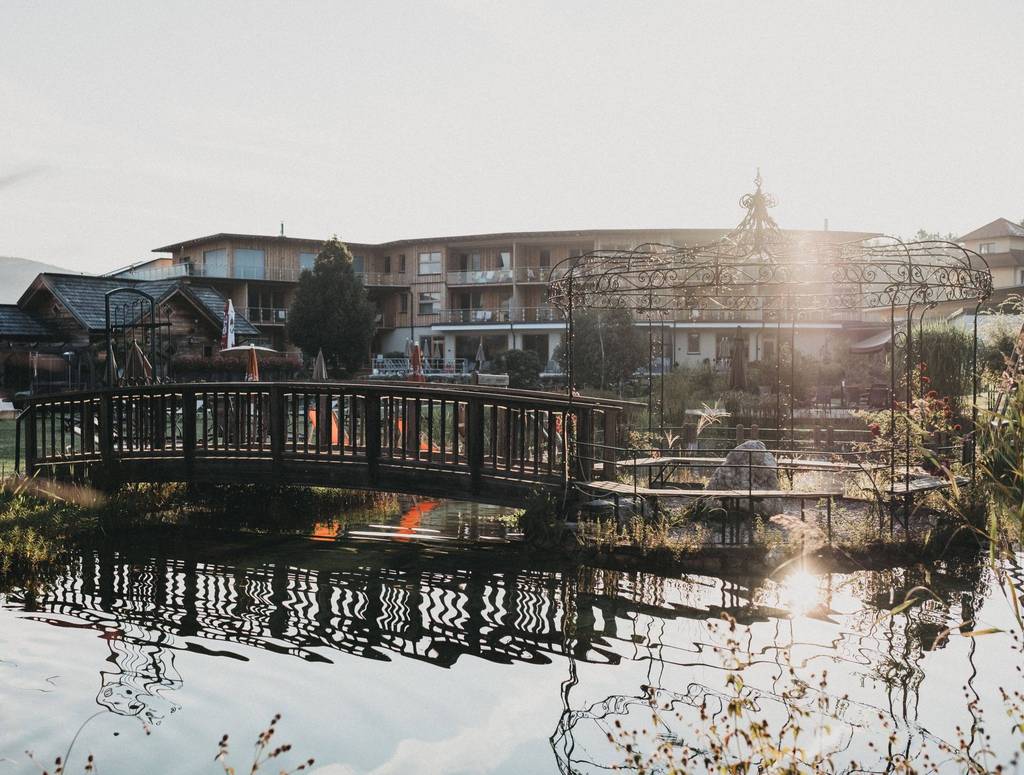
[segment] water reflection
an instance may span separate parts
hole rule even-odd
[[[326,567],[307,567],[283,561],[226,564],[201,551],[148,553],[136,549],[106,548],[82,553],[43,595],[12,596],[7,602],[35,620],[59,627],[92,628],[105,642],[110,656],[98,668],[100,685],[95,701],[105,710],[156,726],[178,710],[188,677],[179,674],[174,658],[182,651],[248,662],[253,648],[309,662],[331,663],[344,654],[380,662],[403,657],[446,669],[471,656],[495,665],[564,663],[565,670],[551,743],[558,769],[566,773],[603,769],[621,762],[607,743],[606,732],[615,719],[649,718],[652,708],[670,708],[698,718],[701,706],[711,711],[725,703],[724,678],[728,668],[706,623],[726,614],[752,630],[745,680],[765,711],[782,703],[782,681],[791,663],[800,669],[825,666],[844,675],[837,693],[852,692],[841,707],[847,745],[856,730],[870,730],[880,711],[917,740],[928,735],[919,719],[925,655],[948,648],[951,633],[969,630],[991,582],[982,562],[949,563],[836,576],[798,568],[779,579],[691,577],[680,579],[583,567],[574,569],[474,567],[458,558],[422,552],[393,561],[352,553]],[[581,676],[582,665],[587,671],[630,666],[625,692],[595,695]],[[665,719],[663,739],[682,739],[686,728]],[[909,598],[918,601],[895,616],[879,616]],[[968,690],[974,692],[974,647],[971,641]],[[423,526],[435,509],[427,509],[410,529]]]

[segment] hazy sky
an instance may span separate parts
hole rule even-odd
[[[282,219],[289,235],[368,241],[506,230],[635,227],[729,227],[740,219],[737,199],[749,189],[757,165],[780,202],[774,213],[782,227],[859,229],[908,234],[920,227],[962,233],[999,216],[1024,217],[1024,6],[1019,2],[822,2],[471,2],[132,2],[0,0],[0,252],[95,272],[144,258],[156,246],[217,231],[276,233]]]

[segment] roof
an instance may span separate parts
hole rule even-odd
[[[503,232],[432,237],[408,238],[379,243],[362,243],[345,241],[350,248],[390,248],[436,242],[457,243],[489,242],[538,239],[573,240],[601,237],[632,236],[650,240],[655,235],[671,236],[685,244],[702,244],[717,240],[729,233],[730,229],[686,228],[630,228],[626,229],[605,229]],[[218,233],[179,242],[153,249],[156,253],[173,252],[180,249],[217,241],[277,242],[282,244],[319,245],[325,242],[325,238],[304,238],[232,233]],[[878,236],[875,232],[794,230],[782,230],[784,234],[796,237],[803,235],[827,235],[830,241],[842,242]]]
[[[190,284],[181,278],[174,278],[152,281],[138,281],[122,278],[100,277],[51,273],[44,273],[39,275],[19,301],[19,305],[23,304],[41,287],[46,287],[61,302],[83,327],[90,331],[104,331],[106,327],[106,310],[105,297],[108,292],[121,288],[132,288],[150,294],[158,303],[177,293],[181,293],[205,313],[218,326],[222,326],[225,297],[216,290],[207,286]],[[261,332],[240,313],[236,313],[236,334],[247,336],[258,336]]]
[[[1017,237],[1024,238],[1024,227],[1005,218],[997,218],[997,219],[971,232],[960,237],[959,241],[977,240],[993,238],[1008,237]]]
[[[48,340],[52,341],[61,340],[60,334],[54,331],[45,323],[16,305],[4,304],[0,306],[0,339]]]

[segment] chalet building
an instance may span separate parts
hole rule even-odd
[[[1005,218],[998,218],[993,221],[960,237],[959,241],[964,247],[981,254],[991,268],[994,288],[993,302],[1004,300],[1009,293],[1024,293],[1024,227]]]
[[[635,229],[611,230],[516,232],[400,240],[378,244],[348,243],[354,258],[354,267],[378,308],[378,331],[374,353],[404,352],[410,340],[420,343],[425,355],[459,369],[474,361],[481,344],[488,359],[510,348],[536,351],[543,364],[552,359],[565,327],[562,315],[547,300],[547,283],[562,262],[593,250],[630,248],[652,242],[682,246],[712,243],[729,233],[729,229]],[[170,254],[120,271],[115,276],[150,280],[173,277],[198,277],[225,296],[259,329],[265,342],[280,350],[290,348],[285,336],[288,308],[293,300],[300,272],[312,267],[323,240],[279,236],[221,233],[161,246],[153,252]],[[729,340],[738,325],[759,330],[748,337],[752,360],[774,356],[773,333],[745,314],[671,322],[664,334],[666,362],[684,364],[711,362],[729,352]],[[799,348],[817,355],[835,336],[862,323],[852,316],[823,315],[821,320],[800,323]],[[871,236],[860,232],[788,231],[790,237],[841,242]]]
[[[210,358],[219,350],[225,302],[225,297],[215,288],[183,278],[143,281],[120,277],[101,277],[54,273],[44,273],[37,276],[15,305],[0,305],[0,383],[7,392],[95,384],[102,381],[106,356],[106,294],[115,289],[128,287],[143,291],[155,300],[158,319],[165,324],[158,358],[164,361],[157,365],[163,373],[173,373],[175,360],[190,356]],[[261,334],[243,315],[236,314],[235,330],[238,343],[259,338]],[[120,297],[114,296],[115,308]]]

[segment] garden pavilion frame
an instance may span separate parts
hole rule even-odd
[[[755,191],[739,200],[747,212],[741,224],[721,240],[707,245],[683,246],[650,243],[623,250],[596,250],[561,262],[553,271],[548,296],[566,319],[567,383],[571,395],[575,387],[573,356],[574,316],[581,310],[628,310],[638,323],[647,325],[651,345],[655,327],[686,320],[758,321],[777,328],[776,365],[776,438],[782,439],[781,335],[787,326],[790,334],[791,372],[787,398],[790,439],[794,436],[793,392],[796,327],[803,322],[840,321],[866,312],[889,324],[890,346],[890,466],[893,483],[896,479],[896,448],[901,441],[906,446],[905,482],[910,480],[911,431],[906,423],[905,439],[897,439],[896,398],[901,387],[907,407],[925,390],[922,379],[915,384],[915,322],[920,340],[926,314],[940,304],[954,301],[973,306],[971,438],[977,425],[978,369],[978,311],[992,291],[992,274],[984,257],[955,243],[937,240],[905,242],[895,237],[879,236],[848,242],[830,242],[793,237],[782,232],[767,211],[776,203],[772,195],[764,192],[759,172]],[[653,416],[653,351],[648,367],[649,418]],[[895,364],[900,348],[904,356],[901,370]],[[972,471],[974,467],[974,447],[969,448]]]

